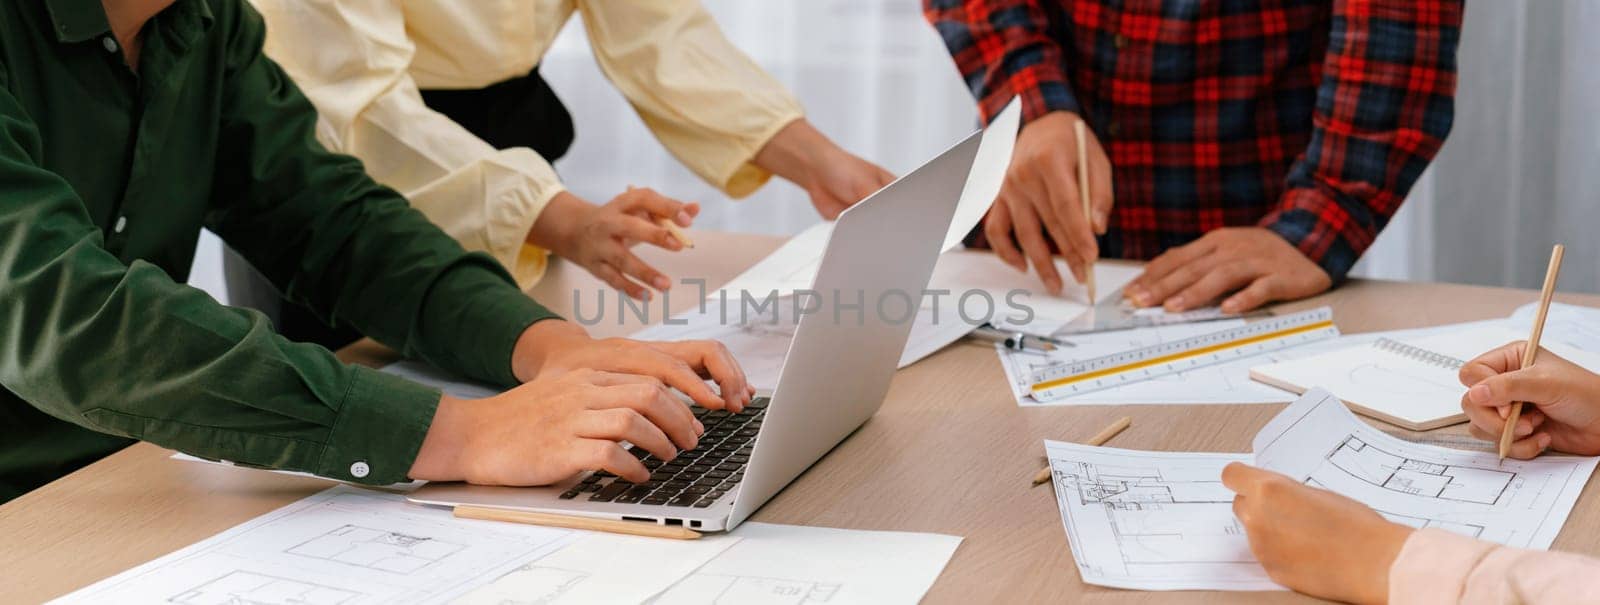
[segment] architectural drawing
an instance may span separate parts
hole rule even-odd
[[[406,574],[414,573],[465,548],[465,546],[441,540],[351,525],[344,525],[284,551],[289,554],[328,560],[373,570]]]
[[[1344,405],[1325,391],[1315,390],[1279,415],[1255,438],[1254,447],[1258,464],[1362,502],[1400,522],[1419,527],[1438,527],[1507,545],[1524,548],[1546,548],[1552,542],[1595,466],[1595,459],[1549,456],[1527,461],[1501,460],[1491,452],[1449,449],[1404,441],[1383,433],[1356,419]]]
[[[461,522],[445,511],[408,504],[402,496],[342,486],[329,489],[63,598],[62,603],[149,602],[313,605],[444,604],[512,570],[560,550],[574,536],[572,531],[531,526]]]
[[[315,584],[307,581],[289,579],[242,571],[235,571],[169,598],[168,602],[184,605],[341,605],[363,596],[357,592]]]
[[[1046,447],[1063,524],[1084,582],[1098,585],[1157,590],[1198,589],[1263,590],[1275,588],[1250,553],[1247,540],[1231,513],[1233,494],[1220,485],[1221,469],[1231,461],[1242,461],[1360,501],[1394,521],[1418,528],[1436,528],[1520,548],[1547,548],[1554,539],[1596,465],[1596,459],[1550,456],[1530,461],[1499,461],[1493,453],[1454,450],[1401,441],[1360,422],[1335,396],[1315,388],[1276,416],[1254,437],[1254,455],[1131,451],[1046,441]]]
[[[1209,582],[1229,581],[1225,587],[1247,590],[1275,588],[1250,553],[1247,537],[1231,512],[1232,493],[1220,484],[1220,470],[1230,462],[1247,459],[1244,455],[1144,452],[1046,442],[1063,523],[1081,576],[1087,583],[1134,588],[1182,589]]]
[[[717,591],[679,593],[681,603],[704,603],[720,593],[723,602],[835,605],[918,601],[954,553],[960,537],[745,523],[735,532],[682,541],[453,518],[450,510],[409,504],[403,495],[336,486],[61,598],[59,603],[169,603],[177,605],[380,605],[642,603],[699,574]],[[394,573],[395,568],[416,568],[415,573]]]
[[[1516,477],[1516,473],[1493,469],[1444,465],[1400,456],[1370,445],[1358,437],[1350,436],[1326,456],[1328,463],[1352,476],[1374,485],[1405,494],[1491,505],[1498,503]]]
[[[1208,472],[1197,475],[1176,469],[1146,468],[1080,463],[1066,463],[1055,471],[1059,498],[1075,498],[1073,505],[1089,509],[1097,506],[1120,548],[1121,560],[1125,565],[1228,562],[1226,557],[1217,558],[1213,549],[1195,553],[1191,547],[1201,535],[1219,541],[1242,542],[1246,536],[1231,512],[1232,493],[1221,484],[1218,476]],[[1249,554],[1247,549],[1228,551],[1234,555]],[[1236,557],[1232,562],[1252,562],[1248,557]]]

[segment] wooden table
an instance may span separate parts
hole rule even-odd
[[[1042,464],[1041,439],[1084,440],[1119,416],[1133,416],[1133,426],[1113,441],[1117,447],[1175,451],[1247,452],[1251,437],[1282,405],[1133,406],[1021,409],[1013,402],[992,349],[960,343],[898,373],[881,412],[757,513],[758,521],[848,528],[950,533],[967,538],[928,596],[928,602],[1281,602],[1304,599],[1288,593],[1151,593],[1088,587],[1079,581],[1049,488],[1030,488],[1028,480]],[[325,481],[170,460],[168,450],[141,443],[0,507],[0,603],[28,603],[58,596],[198,541],[326,487]],[[1535,297],[1533,292],[1457,285],[1354,281],[1324,296],[1283,307],[1287,311],[1331,304],[1341,329],[1353,333],[1502,317]],[[676,255],[644,252],[668,274],[721,283],[773,249],[779,238],[696,232],[698,248]],[[1588,486],[1554,548],[1600,555],[1600,514],[1595,485]],[[562,313],[571,313],[575,288],[586,306],[600,287],[578,268],[557,263],[535,294]],[[346,358],[373,364],[388,357],[381,348],[363,344],[341,352]],[[639,326],[610,322],[590,328],[599,335],[626,334]],[[693,304],[695,288],[683,288],[670,304],[676,311]],[[1561,296],[1564,302],[1600,306],[1600,296]]]

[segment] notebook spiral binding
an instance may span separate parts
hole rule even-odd
[[[1459,359],[1420,348],[1387,338],[1380,338],[1374,344],[1375,348],[1431,365],[1453,370],[1458,370],[1466,363]]]

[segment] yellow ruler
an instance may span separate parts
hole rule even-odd
[[[1328,307],[1310,311],[1267,319],[1235,328],[1041,370],[1033,376],[1032,396],[1039,401],[1050,401],[1268,352],[1339,335]]]

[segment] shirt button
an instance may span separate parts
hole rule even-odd
[[[108,36],[103,38],[102,39],[102,44],[105,50],[109,53],[116,53],[118,50],[118,44],[114,38]]]
[[[1124,48],[1127,44],[1127,38],[1122,35],[1115,35],[1113,39],[1113,43],[1115,48],[1120,49]]]
[[[125,215],[123,216],[119,216],[113,228],[114,233],[121,234],[125,230],[127,223],[127,219]]]
[[[350,474],[357,479],[366,478],[370,473],[370,467],[365,461],[358,461],[351,465],[350,470]]]
[[[1120,126],[1119,122],[1113,121],[1108,124],[1107,130],[1108,134],[1114,137],[1119,135],[1120,131]]]

